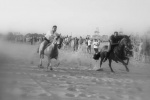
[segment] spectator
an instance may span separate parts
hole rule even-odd
[[[99,43],[97,39],[95,39],[93,43],[93,47],[95,52],[95,54],[97,54],[99,50],[98,51],[99,47]]]

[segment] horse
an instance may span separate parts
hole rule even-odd
[[[52,43],[47,46],[45,50],[44,49],[44,55],[42,54],[42,48],[41,48],[43,44],[43,41],[40,45],[39,49],[40,61],[40,65],[39,63],[38,67],[43,68],[42,64],[42,60],[44,57],[45,56],[43,55],[47,56],[48,60],[47,69],[47,71],[50,66],[50,70],[54,70],[53,69],[51,65],[51,59],[56,59],[57,61],[58,57],[58,52],[59,54],[58,49],[62,48],[61,47],[62,43],[61,39],[62,40],[60,36],[58,34],[56,38],[55,37]],[[58,67],[59,65],[61,63],[58,63]]]
[[[122,39],[120,38],[121,39],[119,44],[115,47],[114,48],[111,52],[110,50],[110,54],[108,58],[109,62],[109,65],[111,72],[114,72],[111,66],[112,60],[116,62],[117,64],[118,62],[118,61],[122,63],[125,67],[127,72],[129,72],[129,70],[127,66],[129,62],[129,58],[126,56],[121,56],[123,55],[125,51],[123,50],[127,49],[131,49],[129,48],[131,44],[130,45],[131,42],[129,37],[131,36],[122,36]],[[104,46],[99,53],[95,55],[96,60],[97,59],[101,58],[100,65],[100,69],[96,70],[98,71],[102,70],[101,67],[105,57],[106,57],[106,56],[108,52],[106,48],[108,47],[106,46]],[[124,60],[127,60],[127,63],[124,62]]]

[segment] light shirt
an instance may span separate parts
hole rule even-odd
[[[50,37],[50,35],[51,37],[53,33],[51,32],[53,31],[48,31],[45,36],[45,39],[46,37],[49,41]]]
[[[88,42],[88,46],[92,45],[91,44],[91,40],[89,38]]]
[[[69,38],[67,38],[69,37],[65,38],[65,41],[68,42]]]
[[[99,45],[98,41],[94,41],[93,43],[93,47],[96,48],[100,47],[99,46]]]
[[[54,34],[52,31],[48,31],[45,36],[45,38],[46,38],[51,41],[52,40],[54,39],[55,35],[56,33],[57,35],[56,31]]]

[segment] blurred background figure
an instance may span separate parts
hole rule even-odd
[[[78,49],[82,49],[83,39],[80,35],[79,41],[79,45]]]
[[[93,49],[94,47],[95,54],[97,54],[99,50],[99,45],[100,45],[97,39],[94,39],[93,44]]]
[[[91,46],[92,42],[90,38],[88,36],[87,43],[87,52],[91,54]]]
[[[76,37],[74,39],[74,43],[73,50],[76,51],[78,50],[78,46],[79,42],[78,44],[79,39]]]

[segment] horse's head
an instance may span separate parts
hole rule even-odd
[[[128,49],[129,50],[133,49],[132,40],[131,42],[130,36],[126,36],[125,38],[126,38],[127,45],[126,46]]]
[[[60,34],[57,34],[55,40],[56,38],[56,43],[58,48],[60,49],[62,45],[63,39]]]
[[[126,36],[128,35],[124,36],[124,38],[120,41],[120,45],[124,46],[125,48],[123,49],[127,52],[131,52],[131,51],[133,48],[131,41],[130,36]]]
[[[120,45],[125,45],[123,46],[127,47],[131,49],[132,45],[131,47],[131,43],[130,36],[124,35],[121,40],[120,43]]]

